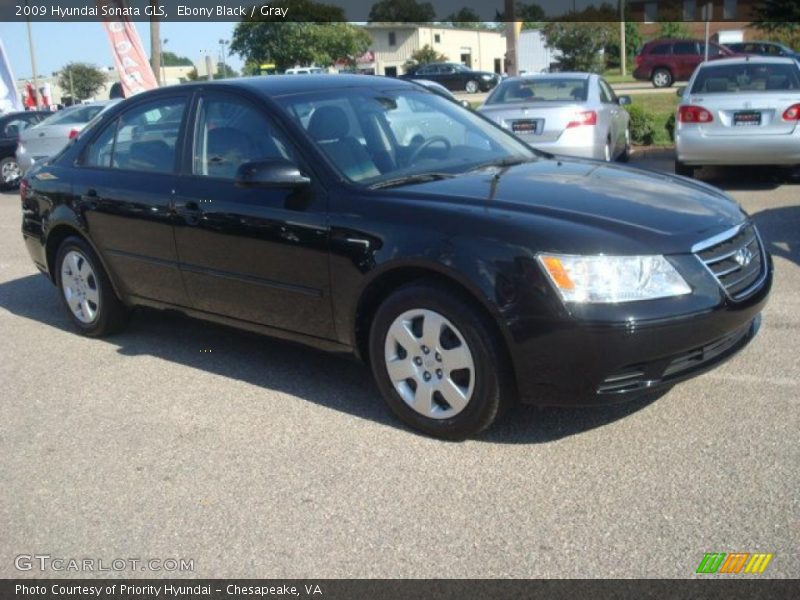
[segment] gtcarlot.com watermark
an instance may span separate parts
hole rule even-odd
[[[20,571],[63,572],[113,572],[136,571],[165,572],[194,572],[194,559],[176,558],[151,558],[147,559],[133,558],[115,558],[111,559],[95,558],[56,557],[46,554],[20,554],[15,557],[14,564],[16,569]]]

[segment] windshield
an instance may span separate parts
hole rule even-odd
[[[588,95],[588,78],[564,78],[553,78],[518,79],[503,82],[487,100],[486,104],[499,104],[519,102],[586,102]]]
[[[367,185],[428,173],[458,174],[488,163],[532,160],[536,155],[534,150],[472,112],[438,95],[421,90],[403,90],[347,89],[288,96],[277,99],[289,115],[300,124],[340,173],[352,181]]]
[[[105,108],[105,105],[99,105],[95,104],[68,108],[56,113],[41,123],[41,125],[63,125],[84,124],[89,122]]]
[[[800,69],[794,64],[743,63],[734,65],[705,66],[699,71],[691,89],[691,94],[706,93],[768,92],[800,91]]]

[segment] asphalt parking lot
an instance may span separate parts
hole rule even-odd
[[[194,559],[194,571],[180,577],[692,577],[705,552],[767,552],[775,554],[763,577],[797,577],[800,572],[800,415],[800,200],[800,182],[780,172],[740,169],[700,173],[705,179],[728,190],[754,216],[775,259],[776,281],[760,334],[748,348],[715,371],[678,386],[654,401],[582,410],[516,408],[487,435],[462,443],[445,443],[414,434],[390,417],[366,369],[346,359],[169,314],[139,311],[126,332],[102,341],[75,336],[54,289],[33,267],[22,244],[18,195],[0,194],[0,298],[2,398],[0,416],[0,577],[57,576],[61,573],[15,570],[14,559],[19,554],[46,554],[55,557]],[[669,155],[654,153],[634,160],[640,165],[671,168]],[[126,571],[124,575],[153,577],[161,573]]]

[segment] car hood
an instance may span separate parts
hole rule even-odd
[[[685,252],[692,244],[742,223],[748,217],[738,204],[721,191],[708,185],[685,178],[654,171],[594,161],[556,157],[551,159],[545,158],[510,167],[487,167],[454,178],[395,188],[414,195],[435,196],[443,200],[456,198],[498,209],[564,220],[631,238],[661,252]]]

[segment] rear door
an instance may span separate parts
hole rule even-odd
[[[178,267],[173,227],[172,204],[177,177],[177,168],[189,97],[189,92],[177,92],[151,100],[135,102],[111,122],[98,129],[79,160],[79,168],[74,170],[73,192],[80,204],[92,237],[128,295],[188,307],[188,300]]]
[[[703,60],[704,56],[700,54],[700,50],[699,46],[696,42],[689,40],[677,41],[673,43],[672,51],[673,55],[673,60],[676,70],[674,75],[676,80],[688,80],[691,76],[695,69]]]
[[[235,182],[236,171],[244,163],[273,159],[285,159],[297,164],[309,175],[312,171],[273,116],[260,104],[247,97],[228,92],[204,91],[197,100],[194,120],[187,142],[187,154],[175,202],[177,216],[175,234],[178,256],[192,306],[199,310],[290,331],[334,339],[328,261],[328,232],[325,190],[313,178],[311,187],[299,189],[288,187],[240,187]]]
[[[627,124],[626,114],[624,110],[619,106],[617,96],[609,84],[604,79],[599,79],[600,98],[602,107],[603,116],[597,120],[601,123],[606,119],[609,125],[609,132],[612,142],[612,158],[625,147],[625,132]]]

